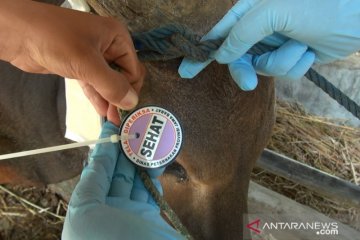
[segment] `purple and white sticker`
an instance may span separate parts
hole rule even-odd
[[[166,165],[175,159],[180,150],[182,143],[182,130],[179,122],[173,114],[162,108],[154,106],[148,106],[136,110],[129,114],[123,122],[120,129],[120,135],[139,134],[139,137],[134,139],[125,139],[120,141],[123,152],[128,159],[137,165],[146,168],[158,168]]]

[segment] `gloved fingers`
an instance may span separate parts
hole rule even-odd
[[[251,9],[244,14],[241,18],[232,28],[227,37],[222,45],[217,51],[214,56],[216,60],[220,63],[230,63],[238,59],[243,55],[255,44],[267,36],[271,35],[275,31],[286,23],[287,19],[285,18],[276,18],[272,11],[268,11],[264,10],[268,6],[263,6],[268,2],[263,0],[259,0],[254,4],[252,5]],[[246,1],[239,1],[239,3],[246,3]]]
[[[162,168],[148,169],[147,168],[147,173],[149,174],[151,178],[156,178],[163,174],[163,173],[165,169],[165,167],[160,167]]]
[[[285,76],[279,76],[278,79],[297,80],[301,79],[304,75],[311,67],[313,64],[315,60],[315,53],[311,51],[307,51],[293,68],[289,70]]]
[[[149,192],[145,187],[143,182],[140,177],[138,171],[135,176],[133,188],[131,194],[131,200],[139,202],[145,202],[152,205],[154,207],[159,211],[158,207],[153,198]],[[162,196],[163,194],[163,190],[161,186],[161,184],[159,180],[155,178],[151,178],[152,181],[157,189]]]
[[[102,144],[97,144],[95,148],[90,157],[89,164],[82,172],[80,180],[73,193],[71,199],[71,204],[74,206],[78,206],[87,203],[91,202],[100,203],[104,203],[106,195],[107,195],[109,190],[111,179],[112,178],[117,159],[120,152],[118,144],[110,143],[104,143]],[[110,122],[105,122],[103,126],[100,138],[108,137],[114,134],[118,134],[118,128]]]
[[[203,38],[202,40],[225,38],[229,33],[232,28],[239,20],[241,18],[256,4],[264,0],[241,0],[236,3],[224,16]]]
[[[264,38],[261,42],[262,43],[266,45],[274,47],[278,47],[282,45],[289,40],[291,39],[285,36],[275,32],[275,33],[272,34]]]
[[[120,119],[118,111],[116,106],[115,106],[111,104],[110,103],[107,110],[107,114],[106,114],[108,121],[112,122],[114,125],[119,126],[120,126]]]
[[[161,195],[163,195],[163,190],[160,182],[157,178],[161,175],[162,175],[165,169],[165,167],[161,167],[163,168],[149,169],[148,168],[147,172],[151,178],[154,184],[158,190]],[[159,207],[152,196],[150,194],[150,198],[148,202],[148,203],[155,207],[158,210],[160,210]]]
[[[210,59],[209,59],[204,62],[200,62],[185,58],[181,63],[179,67],[178,72],[181,78],[190,79],[194,77],[205,68],[214,60]]]
[[[228,65],[231,76],[240,88],[245,91],[249,91],[255,89],[258,83],[258,81],[257,76],[252,64],[252,56],[249,54],[245,55],[239,59],[229,64]]]
[[[228,34],[235,23],[252,7],[255,3],[261,0],[243,0],[237,2],[232,8],[202,39],[202,41],[212,39],[216,39],[225,38]],[[180,65],[178,72],[181,77],[189,79],[194,77],[205,68],[214,60],[210,59],[204,62],[199,62],[195,61],[185,58]]]
[[[112,179],[108,196],[113,197],[120,197],[130,199],[131,193],[133,186],[134,178],[136,170],[134,164],[132,163],[121,153],[118,158],[114,173],[112,177]]]
[[[163,195],[163,190],[160,181],[156,178],[163,174],[165,167],[161,167],[163,168],[149,169],[147,169],[147,173],[148,173],[152,180],[152,181],[160,194]],[[150,193],[147,203],[150,204],[156,208],[156,210],[160,211],[160,209],[158,205],[155,201],[151,194]]]
[[[308,63],[305,61],[300,61],[304,56],[308,49],[308,46],[295,40],[288,40],[276,50],[264,54],[260,56],[254,56],[252,61],[255,68],[257,72],[264,75],[275,76],[284,76],[296,65],[300,63]]]

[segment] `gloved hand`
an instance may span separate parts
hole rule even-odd
[[[298,79],[309,69],[314,60],[318,63],[325,63],[340,59],[360,49],[360,33],[359,29],[360,19],[360,2],[356,0],[305,0],[301,1],[295,0],[240,0],[204,38],[204,40],[209,39],[226,38],[225,42],[212,56],[220,63],[229,64],[230,74],[242,89],[247,90],[255,89],[257,82],[255,71],[261,74],[283,78]],[[191,78],[196,75],[212,61],[210,60],[203,63],[195,62],[185,59],[180,66],[179,73],[184,78]],[[260,41],[271,46],[279,46],[278,50],[258,56],[252,56],[245,53],[255,44]]]
[[[80,180],[73,193],[69,204],[61,239],[72,239],[70,240],[83,239],[91,240],[110,239],[182,239],[184,238],[162,219],[159,209],[153,199],[145,188],[133,164],[128,161],[120,151],[118,144],[108,143],[97,145],[91,155],[89,164],[83,171]],[[118,132],[118,128],[109,122],[106,122],[103,127],[102,132],[100,137],[108,137]],[[160,192],[162,190],[160,183],[154,175],[161,174],[162,170],[151,173],[153,180]]]

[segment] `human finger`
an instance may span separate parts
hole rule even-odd
[[[253,90],[257,87],[258,81],[255,69],[253,68],[252,61],[252,57],[250,54],[246,54],[241,58],[229,64],[228,65],[230,73],[233,79],[242,90],[247,91]]]
[[[130,199],[131,193],[133,187],[136,170],[134,164],[132,163],[121,153],[118,158],[114,173],[112,177],[111,184],[108,196],[111,197],[120,197],[128,199]]]
[[[157,208],[158,208],[158,206],[149,192],[145,187],[144,184],[139,175],[139,172],[136,172],[133,187],[131,194],[131,200],[148,203],[152,205]],[[150,178],[157,190],[162,196],[163,192],[160,181],[158,179],[154,178]]]
[[[223,64],[232,62],[239,58],[243,55],[255,44],[267,36],[272,34],[286,22],[286,18],[275,18],[272,11],[264,11],[266,8],[263,3],[267,4],[267,1],[260,0],[257,4],[252,7],[250,11],[245,14],[241,18],[233,27],[224,42],[218,50],[214,55],[215,58],[218,62]]]
[[[211,39],[221,39],[226,37],[235,23],[255,4],[262,0],[244,0],[242,1],[238,1],[224,16],[201,40],[204,41]],[[192,78],[194,77],[211,63],[214,60],[212,59],[202,62],[195,61],[185,58],[180,65],[178,71],[179,75],[183,78]]]
[[[181,63],[179,67],[178,72],[181,78],[188,79],[190,79],[194,77],[205,68],[214,60],[210,59],[209,59],[203,62],[200,62],[185,58]]]
[[[264,0],[241,0],[236,2],[236,3],[224,16],[209,32],[202,40],[216,39],[225,38],[229,33],[235,24],[252,8],[257,4]]]
[[[111,68],[102,56],[96,54],[83,60],[81,70],[82,68],[82,72],[75,78],[85,81],[91,85],[102,97],[110,103],[122,109],[129,110],[136,106],[138,101],[138,97],[136,91],[132,87],[127,76],[123,72],[119,72]]]
[[[308,50],[308,46],[295,40],[290,39],[286,42],[277,49],[271,52],[266,53],[259,56],[254,56],[252,62],[257,72],[264,75],[273,76],[283,76],[287,74],[299,61],[303,57],[304,53]]]
[[[151,178],[156,178],[160,176],[164,172],[165,168],[166,167],[159,167],[161,168],[147,169],[147,172]]]
[[[110,182],[112,178],[116,164],[118,156],[120,152],[118,144],[110,143],[104,143],[102,144],[97,144],[89,159],[89,164],[83,171],[79,182],[74,191],[71,198],[72,206],[78,206],[92,202],[95,203],[104,203],[106,197],[109,191],[110,186]],[[110,122],[106,122],[103,126],[100,138],[109,137],[114,134],[118,133],[118,128]]]
[[[116,125],[116,126],[120,126],[120,119],[118,111],[116,106],[115,106],[111,104],[110,103],[107,110],[107,114],[106,114],[108,121],[109,121]]]
[[[120,37],[115,37],[115,38],[104,54],[105,59],[109,62],[114,63],[118,66],[118,70],[127,77],[130,83],[135,89],[138,93],[139,92],[144,80],[145,74],[145,69],[142,63],[138,59],[134,46],[130,37],[126,37],[124,41],[124,36]]]
[[[315,53],[309,50],[302,55],[302,57],[293,68],[289,70],[285,76],[281,76],[277,78],[281,79],[294,80],[298,80],[305,75],[306,72],[310,69],[313,64],[315,60]]]

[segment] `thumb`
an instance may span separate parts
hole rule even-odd
[[[229,33],[232,28],[241,17],[250,9],[257,3],[263,0],[241,0],[236,3],[224,16],[201,40],[204,41],[211,39],[224,39]],[[182,78],[192,78],[194,77],[211,63],[214,59],[210,59],[204,62],[199,62],[188,59],[185,58],[182,62],[178,70],[179,74]]]
[[[89,57],[87,61],[83,63],[86,68],[84,66],[85,72],[80,79],[91,84],[98,93],[105,99],[110,103],[122,109],[129,110],[133,108],[137,105],[138,101],[138,96],[136,92],[131,85],[128,75],[124,70],[119,72],[111,68],[102,56],[92,57],[94,58]]]
[[[258,81],[255,69],[253,68],[252,61],[252,57],[250,54],[246,54],[246,55],[239,59],[229,64],[229,70],[232,77],[237,84],[242,90],[247,91],[253,90],[257,87]]]

